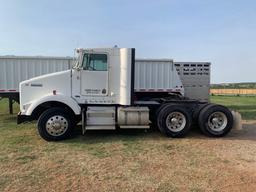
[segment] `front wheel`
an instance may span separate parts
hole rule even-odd
[[[39,117],[38,124],[38,129],[40,136],[44,139],[48,141],[55,141],[62,140],[68,138],[71,134],[73,126],[73,120],[72,115],[65,111],[61,108],[52,108],[47,110]]]
[[[203,133],[208,136],[219,137],[225,136],[228,132],[229,133],[233,126],[233,118],[232,114],[229,109],[225,107],[220,105],[211,104],[206,106],[206,107],[202,109],[199,115],[198,122],[200,128]]]

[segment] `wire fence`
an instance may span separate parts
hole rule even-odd
[[[256,95],[256,89],[210,89],[210,94],[213,95]]]

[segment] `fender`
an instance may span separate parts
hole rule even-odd
[[[53,101],[60,102],[64,104],[65,104],[71,108],[76,115],[82,114],[81,113],[81,109],[80,107],[75,100],[70,97],[69,97],[62,95],[46,95],[36,100],[33,100],[32,104],[30,105],[25,114],[25,115],[30,116],[36,107],[42,104],[43,103]]]

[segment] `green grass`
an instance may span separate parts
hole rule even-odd
[[[211,96],[211,102],[214,103],[220,104],[228,107],[241,113],[243,119],[251,120],[255,120],[256,118],[256,96]]]
[[[187,138],[181,139],[169,139],[155,131],[144,132],[143,130],[117,131],[88,131],[85,136],[81,135],[80,127],[76,128],[73,138],[59,142],[47,142],[40,138],[37,131],[35,123],[31,123],[16,125],[16,114],[12,115],[8,115],[8,105],[7,100],[0,100],[0,191],[116,191],[210,191],[221,184],[223,177],[232,175],[240,175],[231,169],[233,165],[229,158],[231,157],[223,157],[223,153],[218,154],[212,150],[211,143],[216,149],[216,141],[203,136],[197,133],[190,133]],[[213,102],[223,104],[241,111],[243,115],[248,118],[255,118],[254,113],[256,99],[252,97],[223,97],[215,96],[211,98]],[[229,166],[224,175],[218,171]],[[16,103],[13,111],[17,113],[19,109]],[[229,141],[224,139],[223,150]],[[247,158],[250,160],[242,162],[250,163],[251,158]],[[242,182],[238,179],[236,183]]]

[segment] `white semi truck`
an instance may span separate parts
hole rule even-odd
[[[199,99],[193,99],[186,97],[186,85],[184,90],[182,77],[191,74],[190,82],[195,80],[196,74],[201,75],[199,81],[204,81],[204,73],[209,76],[209,64],[206,64],[206,68],[202,65],[193,65],[186,67],[181,71],[180,65],[174,64],[172,60],[156,60],[152,59],[149,63],[142,59],[136,61],[139,65],[135,64],[135,49],[133,48],[97,48],[93,49],[77,49],[77,59],[72,69],[45,75],[37,77],[21,82],[19,87],[20,95],[20,111],[16,122],[21,123],[27,121],[38,120],[38,132],[44,140],[53,141],[60,140],[68,138],[72,133],[72,129],[78,122],[82,121],[82,131],[83,135],[87,130],[92,130],[133,129],[137,128],[148,129],[152,125],[157,126],[164,135],[171,137],[182,137],[186,135],[190,129],[193,123],[197,123],[204,134],[211,136],[220,137],[226,135],[231,129],[233,125],[233,116],[229,109],[223,106],[209,103],[200,91],[204,89],[202,84],[195,92]],[[187,88],[187,90],[193,89],[193,87]]]

